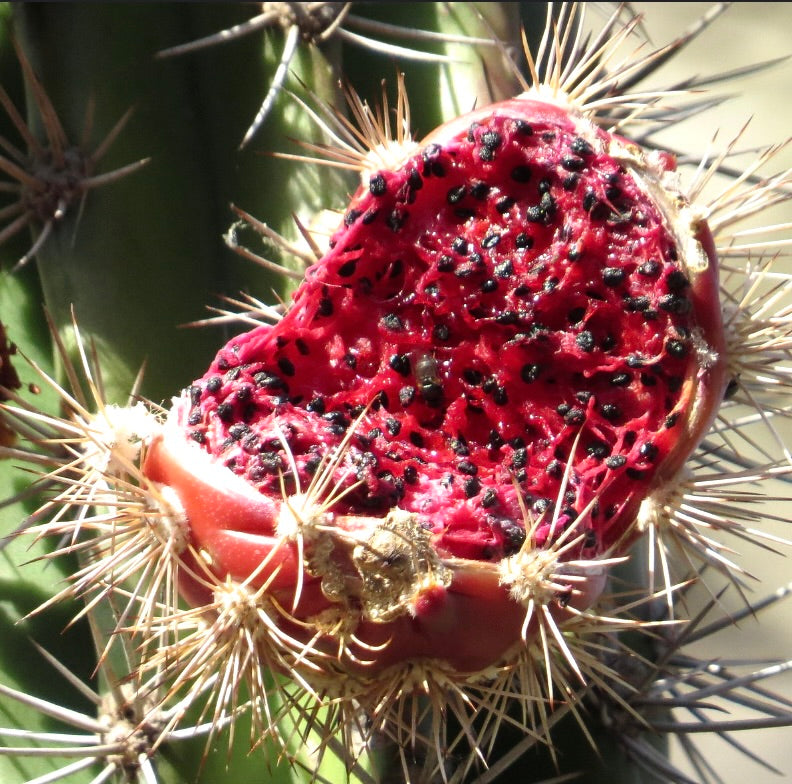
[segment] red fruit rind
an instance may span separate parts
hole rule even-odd
[[[427,660],[464,681],[520,656],[541,621],[532,610],[541,604],[557,623],[592,604],[604,586],[606,567],[640,532],[634,523],[640,504],[656,487],[673,480],[710,425],[725,387],[724,345],[718,296],[716,259],[709,231],[680,193],[670,156],[645,152],[571,110],[523,96],[467,114],[437,129],[397,168],[374,172],[356,193],[326,256],[310,269],[282,321],[237,337],[221,350],[206,375],[176,399],[167,423],[147,452],[144,474],[176,491],[189,521],[195,562],[182,579],[181,591],[194,605],[212,604],[211,578],[265,587],[285,637],[308,648],[309,681],[325,671],[376,680],[406,663]]]

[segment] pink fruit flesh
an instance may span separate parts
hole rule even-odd
[[[362,483],[333,505],[334,525],[359,531],[373,528],[395,507],[415,514],[441,560],[453,559],[451,585],[416,597],[407,613],[384,624],[362,617],[356,635],[369,643],[392,641],[375,660],[385,666],[414,655],[441,658],[464,671],[487,667],[518,640],[524,611],[498,582],[497,563],[521,549],[527,532],[516,488],[534,519],[544,514],[531,546],[546,548],[573,523],[580,543],[563,557],[592,559],[631,538],[637,507],[651,489],[674,475],[704,434],[723,391],[722,335],[714,254],[707,226],[680,219],[678,193],[664,193],[668,155],[650,165],[636,148],[560,108],[519,97],[475,112],[438,128],[403,166],[374,173],[354,196],[328,253],[309,270],[282,322],[238,336],[219,352],[208,372],[176,401],[164,436],[151,445],[145,470],[152,479],[171,485],[185,504],[195,549],[204,553],[217,577],[243,580],[269,556],[255,582],[268,580],[283,605],[290,606],[298,563],[294,541],[274,546],[283,493],[296,493],[295,479],[280,439],[287,440],[304,492],[318,466],[368,405],[333,480],[343,488]],[[323,594],[318,576],[307,574],[296,616],[306,620],[334,602]],[[184,583],[193,601],[207,600],[205,589]],[[578,602],[585,606],[597,591],[583,589]],[[700,249],[695,264],[688,256],[690,246]],[[348,556],[339,555],[342,570],[350,568]]]

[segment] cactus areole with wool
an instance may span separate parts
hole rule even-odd
[[[723,339],[711,236],[677,189],[672,156],[644,151],[567,108],[523,96],[463,116],[437,129],[395,167],[366,171],[325,256],[310,269],[282,320],[239,335],[222,348],[206,374],[177,398],[165,426],[148,451],[144,470],[152,481],[171,486],[183,505],[192,539],[181,590],[196,605],[211,600],[210,576],[265,587],[286,633],[336,657],[344,671],[365,674],[416,659],[436,659],[455,672],[476,673],[504,661],[532,635],[525,608],[541,602],[559,618],[594,601],[605,583],[596,561],[621,553],[635,537],[637,508],[649,493],[674,478],[707,429],[724,391]],[[356,643],[338,645],[339,628]]]

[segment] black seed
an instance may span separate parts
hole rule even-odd
[[[631,467],[626,469],[626,474],[630,479],[637,480],[642,480],[644,477],[644,472],[635,468]]]
[[[455,265],[453,260],[451,256],[447,255],[442,255],[438,260],[437,266],[439,271],[446,272],[453,270]]]
[[[617,420],[621,418],[621,412],[618,406],[614,404],[606,403],[601,406],[601,412],[604,418],[609,421],[613,421]]]
[[[670,294],[660,297],[658,304],[661,309],[667,312],[682,315],[688,313],[691,307],[690,301],[684,296],[677,294]]]
[[[243,385],[237,390],[236,397],[238,401],[243,403],[248,401],[252,396],[253,390],[250,385]]]
[[[529,287],[525,286],[526,285],[521,284],[514,289],[514,295],[518,297],[527,297],[532,293]]]
[[[507,310],[498,314],[495,318],[495,323],[502,325],[511,325],[516,324],[519,320],[519,315],[515,311]]]
[[[509,278],[513,272],[513,266],[512,261],[508,260],[495,266],[494,271],[495,275],[500,278],[503,279]]]
[[[508,402],[508,395],[506,389],[502,386],[498,386],[493,395],[493,399],[496,405],[506,405]]]
[[[480,288],[483,293],[491,293],[497,290],[498,284],[496,280],[490,278],[486,280],[482,283]]]
[[[494,149],[490,147],[482,146],[479,151],[479,156],[481,160],[485,162],[489,162],[493,160],[495,156]]]
[[[593,333],[587,330],[584,330],[576,336],[575,341],[580,349],[585,352],[589,352],[593,350],[595,346],[595,339]]]
[[[355,369],[357,365],[357,360],[356,356],[350,353],[345,353],[342,358],[345,364],[351,369]]]
[[[570,324],[576,324],[580,322],[583,318],[586,311],[586,307],[577,307],[570,310],[567,315],[567,319]]]
[[[646,363],[645,357],[642,355],[637,353],[633,353],[627,356],[626,361],[627,366],[631,368],[637,368],[644,367]]]
[[[673,270],[668,275],[665,282],[667,287],[670,292],[676,293],[680,292],[689,286],[689,282],[685,275],[680,270]]]
[[[250,427],[243,423],[238,423],[229,427],[229,435],[234,441],[238,441],[245,435],[250,432]]]
[[[554,478],[560,478],[563,474],[563,467],[562,463],[558,460],[554,458],[546,467],[545,472],[550,476]]]
[[[450,336],[450,331],[447,325],[441,324],[436,324],[433,329],[433,337],[437,340],[443,342],[448,340]]]
[[[513,122],[513,126],[517,132],[523,135],[533,135],[533,128],[525,120],[519,119],[515,119]]]
[[[575,425],[582,424],[585,420],[585,412],[579,408],[572,408],[564,417],[565,424],[570,425]]]
[[[411,373],[411,365],[409,356],[406,354],[393,354],[389,359],[389,364],[391,368],[401,375],[406,377]]]
[[[381,318],[381,324],[387,329],[394,332],[402,331],[404,327],[402,320],[396,314],[388,313]]]
[[[279,368],[283,374],[290,377],[295,375],[295,367],[293,363],[286,357],[280,357],[277,362]]]
[[[408,437],[411,443],[415,446],[420,448],[424,446],[424,440],[423,435],[416,431],[411,431]]]
[[[285,382],[276,375],[265,371],[261,371],[253,376],[253,379],[258,387],[269,389],[281,389],[286,387]]]
[[[497,233],[489,233],[482,239],[481,244],[481,248],[488,249],[494,247],[499,243],[501,239],[501,235]]]
[[[536,500],[532,505],[532,511],[537,514],[541,514],[546,511],[552,508],[553,504],[551,499],[542,497]]]
[[[435,297],[439,292],[439,286],[436,282],[428,284],[424,289],[424,292],[431,297]]]
[[[202,395],[202,391],[200,387],[196,385],[191,385],[187,390],[192,405],[195,406],[199,404],[201,400]]]
[[[501,435],[496,429],[492,429],[489,433],[488,438],[488,444],[493,448],[497,448],[503,445],[504,441]]]
[[[575,396],[578,401],[585,404],[592,398],[593,394],[591,391],[586,390],[582,390],[575,393]]]
[[[232,404],[228,403],[221,403],[216,410],[217,415],[220,420],[226,423],[230,422],[233,418],[234,409]]]
[[[386,220],[388,227],[395,232],[401,229],[408,217],[408,214],[404,209],[396,208],[390,212]]]
[[[452,250],[456,253],[460,255],[467,255],[469,248],[467,241],[463,237],[457,236],[452,242]]]
[[[611,469],[615,469],[620,468],[626,464],[627,460],[626,456],[620,455],[614,455],[606,458],[605,463],[607,467]]]
[[[446,199],[449,204],[456,204],[464,197],[466,193],[466,189],[465,185],[459,185],[449,189],[447,193]]]
[[[440,155],[441,149],[440,145],[434,143],[428,145],[422,150],[421,155],[424,162],[430,162],[436,159]]]
[[[571,142],[570,147],[571,150],[578,155],[589,155],[593,153],[593,149],[590,143],[583,138],[578,136]]]
[[[217,363],[220,370],[225,371],[229,369],[230,365],[229,361],[224,357],[220,356]]]
[[[547,216],[546,211],[540,206],[537,205],[529,207],[526,211],[526,220],[533,223],[544,223]]]
[[[352,209],[344,216],[344,224],[348,227],[352,225],[360,216],[362,214],[361,210],[356,209]]]
[[[516,448],[513,454],[511,463],[514,468],[521,468],[525,466],[527,461],[527,451],[524,447]]]
[[[616,386],[627,386],[631,381],[631,375],[627,373],[616,373],[611,376],[610,381],[611,385]]]
[[[396,419],[390,416],[385,422],[386,428],[391,436],[394,436],[398,435],[401,429],[401,423]]]
[[[205,433],[201,431],[196,430],[190,432],[190,437],[197,443],[201,444],[205,443],[206,439]]]
[[[483,375],[480,371],[470,368],[466,368],[468,369],[463,370],[462,375],[466,382],[471,385],[476,386],[481,385],[483,379]]]
[[[497,498],[495,492],[490,488],[485,491],[480,503],[483,508],[490,508],[497,502]]]
[[[641,264],[637,269],[638,273],[647,277],[656,277],[660,272],[662,265],[657,260],[650,260]]]
[[[322,297],[319,301],[319,305],[318,310],[319,314],[326,317],[332,315],[333,311],[333,304],[331,299],[327,297]]]
[[[349,420],[343,412],[338,410],[334,410],[323,415],[323,419],[335,425],[341,426],[343,429],[349,426]]]
[[[476,181],[470,185],[470,195],[477,200],[484,200],[489,193],[490,187],[488,184],[482,181]]]
[[[671,339],[666,342],[665,347],[668,354],[675,358],[682,358],[686,356],[688,352],[688,346],[682,341]]]
[[[364,225],[370,225],[376,218],[380,211],[376,209],[368,209],[364,214],[361,220]]]
[[[733,397],[737,392],[739,388],[739,382],[737,378],[731,378],[728,383],[724,392],[724,399],[727,400]]]
[[[449,439],[449,447],[457,456],[465,456],[469,455],[469,448],[466,440],[463,434],[459,433],[457,437]]]
[[[320,396],[315,396],[306,406],[307,410],[315,413],[320,415],[325,413],[325,403],[324,399]]]
[[[650,300],[648,296],[630,297],[629,296],[624,299],[626,310],[629,312],[644,312],[650,307]]]
[[[581,170],[585,167],[585,163],[579,156],[564,156],[561,160],[562,167],[568,171],[577,172]]]
[[[562,181],[562,186],[565,191],[573,191],[579,181],[579,175],[573,173],[564,177]]]
[[[571,408],[571,405],[566,403],[561,403],[556,406],[556,411],[559,415],[563,416],[567,414]]]
[[[611,448],[604,442],[596,440],[586,446],[586,453],[590,456],[596,459],[602,459],[608,456]]]
[[[538,379],[542,370],[541,366],[537,364],[527,363],[521,369],[521,379],[526,383],[533,383]]]
[[[485,130],[480,137],[480,141],[482,145],[493,148],[498,148],[502,142],[502,137],[496,130]]]
[[[569,249],[567,255],[570,261],[577,261],[581,256],[581,251],[578,245],[576,244]]]
[[[470,476],[474,476],[478,474],[478,469],[476,465],[469,461],[463,460],[457,465],[457,469],[463,474]]]
[[[505,213],[514,206],[515,200],[508,196],[504,196],[496,201],[495,206],[496,210],[500,213]]]
[[[230,370],[225,374],[224,379],[227,381],[232,382],[237,380],[241,372],[241,368],[235,367]],[[284,343],[277,346],[280,348],[288,341],[284,341]]]
[[[489,376],[484,383],[482,388],[485,393],[489,394],[495,391],[497,387],[497,380],[495,376]]]
[[[521,232],[515,238],[515,246],[519,249],[528,249],[532,248],[534,243],[533,238],[526,234]]]
[[[306,343],[302,338],[298,338],[295,340],[295,344],[300,354],[304,356],[308,355],[310,352],[309,347]]]
[[[624,442],[627,446],[631,447],[635,442],[637,438],[637,434],[634,430],[629,430],[624,433]]]
[[[658,448],[654,444],[650,442],[646,442],[642,444],[639,450],[639,454],[646,460],[650,462],[656,460],[659,452]]]
[[[466,497],[471,498],[475,496],[480,492],[481,484],[479,480],[475,477],[468,477],[463,484],[463,489]]]
[[[664,426],[667,430],[673,428],[676,424],[680,415],[678,411],[674,413],[667,416],[664,422]]]
[[[626,275],[626,271],[624,269],[615,267],[605,267],[602,272],[602,278],[605,285],[612,287],[617,286],[622,283]]]
[[[410,386],[405,386],[400,389],[399,394],[399,400],[401,405],[405,408],[409,406],[413,402],[415,395],[416,391],[414,387]]]
[[[517,182],[524,183],[529,181],[531,176],[531,170],[529,166],[525,165],[517,165],[512,169],[510,177]]]
[[[613,348],[614,348],[617,343],[616,339],[613,335],[608,335],[604,336],[600,343],[600,346],[603,351],[608,351]]]
[[[369,189],[372,195],[376,196],[380,196],[386,193],[387,188],[387,184],[384,176],[380,174],[377,174],[370,177]]]
[[[417,482],[418,477],[418,473],[416,468],[412,465],[408,465],[404,468],[403,477],[404,481],[409,484],[413,484]]]
[[[648,373],[640,373],[640,380],[643,386],[655,386],[657,382],[656,378]]]
[[[583,207],[586,212],[591,212],[597,205],[599,201],[594,191],[588,190],[584,196],[583,201]]]
[[[353,259],[355,260],[348,261],[341,265],[338,270],[338,275],[341,277],[348,277],[352,276],[355,272],[358,259]]]
[[[188,418],[187,422],[189,426],[195,426],[201,422],[202,416],[200,409],[195,411],[191,412]]]
[[[207,382],[206,387],[207,391],[214,394],[220,390],[222,385],[222,381],[221,377],[217,376],[212,376]]]

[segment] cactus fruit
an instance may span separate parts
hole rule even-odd
[[[327,254],[311,267],[282,320],[233,338],[203,375],[175,402],[162,433],[148,448],[144,474],[175,491],[189,521],[190,541],[218,583],[229,578],[263,587],[295,618],[283,620],[291,634],[325,653],[342,648],[339,666],[365,675],[418,658],[437,659],[466,674],[497,666],[528,632],[523,603],[587,607],[601,591],[603,567],[598,561],[635,537],[634,519],[647,490],[677,473],[709,425],[726,386],[715,260],[706,223],[696,221],[672,179],[668,157],[650,155],[557,106],[522,97],[466,115],[433,132],[396,169],[374,169],[353,197]],[[348,653],[326,626],[331,616],[355,642]],[[184,588],[194,601],[207,602],[211,592],[186,576]],[[532,582],[552,562],[554,580]]]

